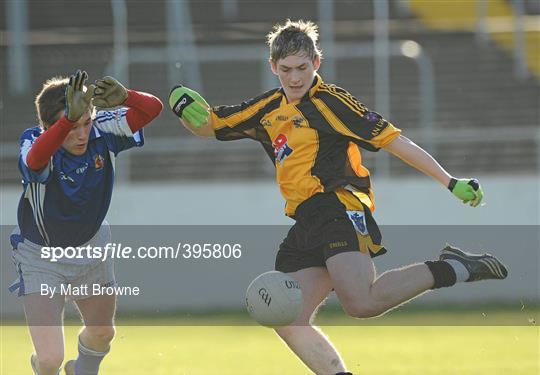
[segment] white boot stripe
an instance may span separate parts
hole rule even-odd
[[[497,271],[498,276],[501,278],[503,278],[504,277],[503,272],[498,262],[491,258],[490,259],[491,263],[493,264]]]
[[[490,270],[492,274],[496,274],[496,273],[492,265],[484,259],[480,260],[478,260],[482,263],[487,266],[489,270]]]
[[[494,260],[494,262],[496,266],[499,271],[500,277],[503,278],[504,278],[504,274],[503,267],[500,263]]]
[[[485,259],[479,260],[488,267],[493,274],[499,277],[502,277],[500,270],[498,270],[492,259],[486,258],[488,259]]]
[[[479,261],[487,267],[492,274],[499,278],[504,279],[504,273],[498,261],[491,257],[487,257],[483,259],[469,259],[466,255],[462,255],[458,253],[445,250],[443,254],[452,256],[450,259],[454,259],[459,261],[463,260],[464,261]]]
[[[504,277],[503,272],[498,262],[495,260],[491,258],[490,259],[491,263],[492,263],[497,271],[498,276],[501,278],[503,278]]]
[[[493,274],[499,277],[500,277],[500,274],[497,269],[496,266],[492,260],[488,258],[483,260],[484,264],[488,264],[490,266],[490,270],[491,270]]]

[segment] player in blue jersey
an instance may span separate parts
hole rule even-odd
[[[45,247],[65,248],[82,246],[103,247],[110,241],[110,232],[105,219],[111,199],[114,179],[114,158],[121,152],[144,144],[142,128],[156,117],[162,110],[162,102],[152,95],[127,89],[112,77],[105,77],[86,88],[87,73],[78,71],[69,78],[55,77],[45,82],[35,101],[39,125],[24,131],[20,139],[19,168],[23,178],[23,190],[18,209],[18,226],[11,236],[14,263],[20,276],[10,289],[22,296],[27,321],[35,350],[30,362],[36,375],[57,375],[64,359],[63,312],[66,298],[74,300],[84,322],[78,341],[78,358],[65,365],[66,374],[97,374],[102,360],[109,350],[115,331],[113,322],[116,300],[115,295],[93,295],[93,285],[106,286],[115,285],[113,264],[110,258],[103,262],[99,259],[65,257],[54,262],[43,257]],[[100,108],[119,108],[106,111],[95,111],[94,105]]]

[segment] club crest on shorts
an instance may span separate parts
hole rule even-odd
[[[282,163],[284,159],[286,159],[291,153],[292,155],[293,150],[288,144],[288,140],[285,134],[280,134],[274,139],[273,144],[272,144],[274,148],[275,156],[277,162]]]
[[[363,235],[367,235],[368,233],[365,217],[365,215],[363,211],[347,211],[347,214],[349,218],[358,232]]]

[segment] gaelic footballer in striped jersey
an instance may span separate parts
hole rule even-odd
[[[63,362],[63,310],[66,298],[74,300],[86,324],[79,336],[79,357],[65,364],[66,373],[97,374],[101,360],[108,353],[114,334],[113,322],[116,300],[116,295],[95,295],[88,293],[66,295],[61,292],[43,295],[43,290],[67,290],[61,286],[69,285],[75,290],[102,290],[93,286],[109,287],[116,285],[112,259],[66,258],[53,262],[45,257],[42,248],[51,247],[105,246],[110,240],[110,231],[105,219],[111,200],[114,181],[115,158],[123,152],[144,145],[143,128],[162,111],[162,103],[153,95],[127,89],[112,77],[105,77],[86,87],[87,73],[79,71],[68,78],[54,77],[45,82],[35,101],[39,124],[24,131],[20,138],[19,169],[21,173],[23,192],[20,199],[17,216],[18,226],[10,237],[13,250],[13,256],[19,276],[9,289],[22,297],[35,351],[31,358],[31,364],[35,374],[56,374]]]
[[[467,253],[455,248],[445,248],[440,259],[413,264],[377,275],[372,258],[386,253],[378,226],[374,218],[375,202],[369,171],[362,163],[362,152],[387,151],[435,180],[460,200],[474,207],[479,206],[484,195],[477,179],[455,179],[429,154],[403,135],[396,125],[377,112],[369,109],[347,90],[326,82],[317,72],[321,64],[321,52],[317,44],[318,37],[317,26],[310,22],[288,20],[284,25],[277,25],[267,38],[270,49],[269,67],[279,79],[281,86],[236,105],[210,107],[199,93],[179,85],[170,90],[169,105],[184,125],[196,135],[216,138],[223,141],[250,139],[260,143],[276,169],[276,179],[285,202],[285,214],[296,221],[280,246],[276,256],[275,269],[288,274],[298,281],[302,291],[302,312],[290,325],[276,328],[276,332],[307,367],[317,374],[350,374],[334,345],[312,324],[317,308],[334,289],[344,309],[349,315],[360,318],[375,317],[431,289],[453,286],[456,282],[506,278],[507,270],[496,258],[488,254],[478,255]],[[414,211],[415,205],[424,204],[423,197],[412,197],[403,204],[403,209]],[[270,316],[263,321],[278,321]]]

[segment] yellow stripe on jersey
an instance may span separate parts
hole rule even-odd
[[[317,109],[324,117],[330,125],[335,130],[339,133],[356,139],[363,140],[362,138],[357,135],[346,126],[328,107],[321,99],[313,98],[312,101]]]
[[[319,91],[328,93],[336,97],[340,98],[342,102],[348,106],[351,110],[355,112],[359,115],[362,116],[366,110],[365,106],[354,99],[354,98],[350,93],[338,91],[336,85],[332,85],[322,84]]]
[[[236,112],[226,117],[222,118],[217,115],[213,110],[211,112],[214,130],[218,130],[227,126],[232,128],[240,124],[245,122],[254,116],[270,102],[280,97],[283,94],[279,91],[276,91],[274,94],[266,98],[264,98],[254,103],[250,103],[243,108]]]
[[[339,118],[321,98],[312,98],[312,101],[316,107],[335,130],[341,134],[360,140],[367,142],[378,148],[385,146],[398,136],[402,132],[396,128],[389,121],[383,131],[375,137],[369,139],[363,138],[357,134],[346,125]],[[355,99],[348,93],[337,92],[334,87],[323,84],[320,88],[319,92],[324,92],[330,94],[342,103],[353,112],[361,117],[368,109],[363,104],[356,101],[352,102]],[[323,89],[323,87],[327,87],[331,89]]]
[[[341,92],[337,90],[336,86],[332,85],[322,84],[319,91],[328,93],[338,98],[353,111],[359,115],[359,116],[363,116],[367,110],[366,106],[356,100],[350,93],[346,92]]]
[[[352,142],[350,142],[347,149],[347,153],[350,165],[353,170],[357,176],[364,177],[368,177],[370,174],[368,169],[362,165],[362,158],[361,153],[357,145]]]

